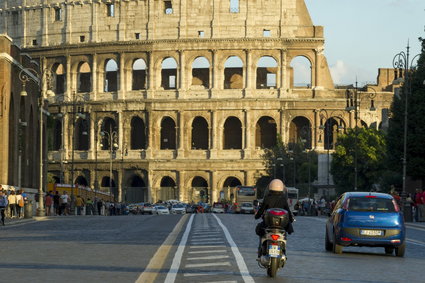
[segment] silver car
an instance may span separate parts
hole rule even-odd
[[[244,213],[250,214],[254,214],[254,207],[252,203],[242,203],[240,207],[240,211],[241,215],[242,213],[246,214]]]
[[[174,214],[184,214],[186,213],[186,209],[184,205],[180,204],[176,204],[172,205],[171,209],[171,213]]]
[[[153,214],[162,215],[169,215],[170,213],[168,208],[164,206],[161,206],[157,205],[153,207]]]

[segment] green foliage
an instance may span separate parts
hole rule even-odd
[[[304,150],[304,145],[300,143],[295,144],[291,143],[292,147],[290,150],[287,145],[283,143],[281,137],[278,135],[276,147],[265,149],[265,152],[262,157],[263,158],[267,173],[271,178],[275,177],[284,180],[285,185],[292,187],[292,186],[299,187],[309,182],[313,182],[317,177],[317,153],[313,151],[308,151]]]
[[[335,152],[332,159],[331,170],[337,188],[340,193],[353,190],[355,182],[355,157],[357,152],[357,186],[359,191],[368,191],[374,188],[374,185],[380,183],[382,175],[385,169],[386,145],[384,135],[379,131],[372,129],[359,128],[355,129],[348,129],[347,133],[342,135],[338,136]]]
[[[425,148],[424,144],[425,138],[425,88],[424,84],[425,80],[425,39],[420,39],[422,42],[422,53],[417,63],[417,68],[409,70],[409,76],[402,87],[399,96],[394,96],[393,102],[391,108],[391,118],[389,122],[389,126],[387,138],[388,158],[389,169],[395,172],[402,172],[402,167],[404,138],[405,99],[408,94],[408,107],[407,138],[406,147],[407,151],[406,155],[407,165],[407,175],[416,179],[425,179]],[[401,173],[399,173],[396,182],[401,184]]]

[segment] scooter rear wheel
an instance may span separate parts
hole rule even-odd
[[[271,262],[269,268],[268,266],[267,272],[268,276],[272,278],[275,278],[277,273],[279,262],[278,263],[278,258],[274,257],[272,259],[271,257]]]

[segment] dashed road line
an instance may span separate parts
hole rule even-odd
[[[188,254],[195,254],[210,253],[224,253],[228,251],[226,250],[206,250],[202,251],[189,251]]]
[[[217,216],[213,214],[217,221],[220,226],[225,234],[227,240],[235,257],[237,264],[244,282],[249,283],[254,283],[254,279],[251,276],[249,272],[246,264],[236,244],[232,238],[228,230]]]
[[[212,256],[196,257],[189,258],[186,260],[209,260],[222,259],[229,258],[229,256],[225,255],[221,255],[223,256]]]
[[[187,268],[200,267],[204,267],[221,266],[231,266],[230,262],[217,262],[213,263],[205,263],[187,264],[184,266]],[[167,280],[166,282],[168,282]]]

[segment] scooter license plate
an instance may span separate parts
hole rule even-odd
[[[280,246],[276,245],[269,245],[268,253],[270,257],[279,257],[280,255]]]

